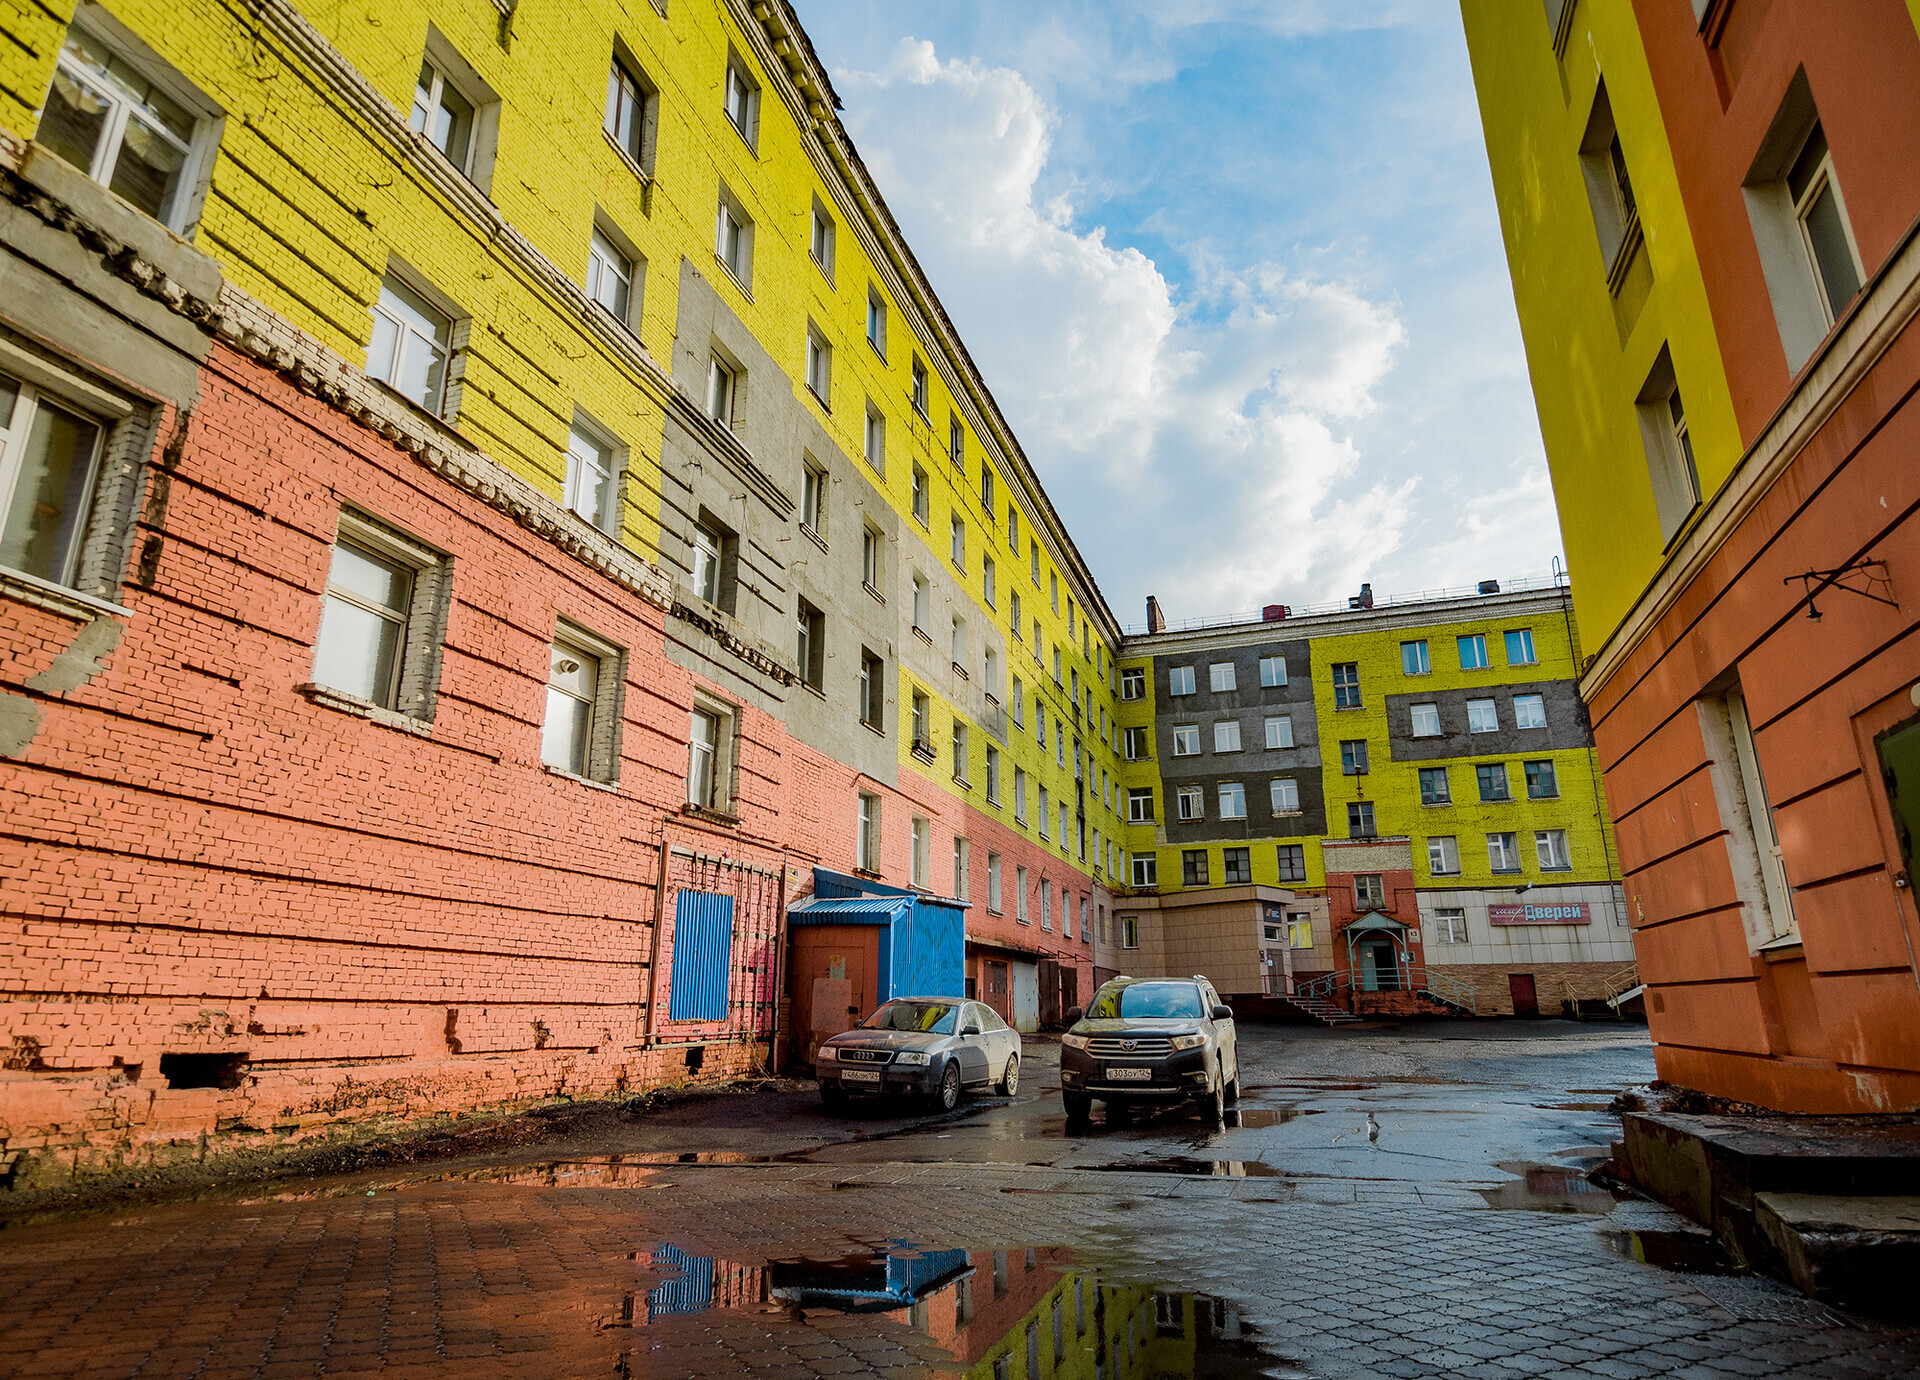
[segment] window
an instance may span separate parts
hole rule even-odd
[[[884,476],[886,448],[885,442],[886,430],[885,418],[869,400],[866,411],[864,435],[864,454],[868,463],[876,472]]]
[[[930,725],[930,699],[926,693],[916,689],[910,695],[910,725],[913,745],[916,750],[931,752]]]
[[[1236,782],[1219,783],[1217,791],[1220,819],[1246,819],[1246,804],[1244,784]]]
[[[617,766],[616,728],[618,655],[611,649],[577,634],[557,637],[550,649],[550,670],[542,742],[543,763],[578,776],[609,783],[615,778]]]
[[[1062,678],[1062,665],[1061,650],[1057,644],[1052,649],[1052,666],[1053,678],[1057,686],[1061,684]]]
[[[916,355],[912,360],[911,373],[911,388],[910,399],[915,410],[923,419],[927,417],[929,406],[929,381],[926,366]]]
[[[1011,716],[1014,723],[1019,726],[1024,726],[1025,720],[1024,695],[1024,682],[1016,675],[1011,680]]]
[[[1428,644],[1424,639],[1401,643],[1401,651],[1404,675],[1423,675],[1431,672]]]
[[[806,335],[805,378],[807,387],[824,406],[830,404],[831,368],[832,349],[826,338],[814,324],[809,322]]]
[[[965,620],[954,616],[951,625],[950,653],[952,665],[964,673],[968,663],[967,627]]]
[[[810,224],[810,256],[831,282],[833,276],[836,232],[836,223],[817,196],[813,199]]]
[[[1336,710],[1361,707],[1360,681],[1357,663],[1338,663],[1331,666],[1334,694],[1334,703]]]
[[[863,527],[862,550],[862,581],[868,591],[877,596],[883,596],[884,586],[884,534],[870,525]]]
[[[1427,840],[1428,856],[1430,872],[1435,875],[1457,875],[1461,870],[1456,838],[1451,836],[1434,836]]]
[[[867,308],[866,337],[875,350],[884,358],[886,353],[887,307],[877,287],[870,285]]]
[[[725,78],[724,107],[728,120],[751,146],[756,143],[760,93],[759,85],[748,72],[744,59],[739,54],[730,52]]]
[[[1439,710],[1436,703],[1417,703],[1410,706],[1411,728],[1412,736],[1417,738],[1440,736],[1441,730]]]
[[[1828,323],[1836,319],[1860,289],[1863,274],[1833,170],[1832,160],[1822,126],[1815,122],[1786,180],[1803,246]]]
[[[1037,540],[1029,539],[1030,578],[1037,588],[1040,580],[1040,558]]]
[[[1002,857],[997,853],[990,852],[988,856],[987,871],[988,892],[987,897],[987,907],[990,913],[997,914],[1002,913]]]
[[[1022,599],[1016,588],[1010,595],[1010,608],[1009,631],[1016,644],[1020,639],[1023,622]]]
[[[1490,868],[1495,873],[1516,873],[1521,870],[1517,848],[1517,836],[1512,832],[1501,833],[1491,833],[1487,835]]]
[[[1132,886],[1140,888],[1157,888],[1157,853],[1132,853],[1130,857],[1130,877]],[[1124,947],[1134,947],[1129,944]]]
[[[1572,869],[1566,831],[1557,829],[1536,831],[1534,836],[1539,866],[1544,871],[1563,871]]]
[[[1000,750],[989,743],[985,750],[986,782],[986,793],[988,802],[996,805],[1000,804]]]
[[[996,698],[999,692],[999,668],[998,655],[994,646],[988,645],[983,648],[982,661],[982,688],[989,697]]]
[[[1368,773],[1368,763],[1367,744],[1365,740],[1342,740],[1341,746],[1342,775],[1360,775]]]
[[[445,564],[439,557],[362,518],[344,512],[340,517],[315,649],[313,682],[359,700],[417,718],[429,718],[437,675]],[[15,521],[10,514],[5,547],[0,547],[0,559],[15,565]],[[34,542],[26,548],[31,562]]]
[[[372,378],[387,383],[408,400],[434,414],[441,415],[453,324],[451,318],[391,274],[383,280],[377,301],[372,308],[372,338],[368,352],[367,372]]]
[[[409,122],[412,128],[421,133],[464,174],[472,175],[476,145],[475,130],[477,112],[475,103],[467,98],[433,59],[424,58],[418,76]]]
[[[825,639],[824,614],[802,597],[798,603],[796,619],[796,660],[803,682],[816,690],[822,690],[824,686]]]
[[[1023,824],[1027,823],[1026,800],[1026,789],[1027,775],[1024,769],[1016,766],[1014,777],[1014,814],[1017,822]]]
[[[1290,949],[1296,950],[1311,949],[1313,945],[1312,921],[1310,913],[1289,912],[1287,922],[1287,942]]]
[[[1190,666],[1177,666],[1169,668],[1169,696],[1187,696],[1195,693],[1195,683],[1194,668]]]
[[[1008,506],[1007,533],[1009,551],[1016,556],[1019,554],[1019,516],[1018,511],[1014,504],[1010,502]]]
[[[1237,752],[1241,750],[1240,735],[1240,726],[1237,720],[1223,720],[1214,724],[1214,751],[1218,753]]]
[[[930,823],[927,819],[913,815],[910,819],[910,883],[914,888],[925,889],[928,883]]]
[[[861,792],[858,797],[857,826],[857,867],[864,872],[879,873],[881,861],[881,800],[875,795]]]
[[[657,124],[657,91],[638,74],[638,69],[616,56],[611,65],[604,117],[604,130],[614,145],[647,175],[652,174],[654,137]]]
[[[1270,781],[1270,802],[1272,811],[1276,814],[1300,812],[1298,781],[1293,778],[1275,778]]]
[[[1422,805],[1445,805],[1451,803],[1448,769],[1444,767],[1419,768],[1419,783]]]
[[[1270,716],[1265,719],[1265,747],[1270,750],[1290,748],[1294,746],[1294,742],[1290,716]]]
[[[954,565],[964,570],[966,563],[966,531],[964,522],[957,513],[950,516],[950,558]]]
[[[1511,799],[1505,763],[1478,764],[1475,768],[1480,802],[1485,803],[1505,802]]]
[[[1669,349],[1663,346],[1636,402],[1653,494],[1664,543],[1672,541],[1701,502],[1701,491],[1686,414]]]
[[[1132,761],[1145,760],[1150,756],[1149,743],[1149,730],[1143,727],[1129,727],[1124,730],[1123,753],[1126,760]]]
[[[1036,743],[1044,751],[1047,741],[1046,725],[1047,721],[1044,706],[1041,701],[1036,700]]]
[[[1372,837],[1376,835],[1374,805],[1372,801],[1354,801],[1347,804],[1348,833],[1351,838]]]
[[[928,477],[924,469],[917,462],[912,466],[911,483],[911,510],[915,518],[925,527],[930,521],[930,489]]]
[[[1186,887],[1202,887],[1210,885],[1209,853],[1204,849],[1183,850],[1182,857],[1183,878],[1182,885]]]
[[[1485,634],[1468,635],[1457,638],[1459,662],[1462,669],[1482,669],[1490,666]]]
[[[61,585],[70,585],[77,575],[103,443],[104,427],[59,405],[26,383],[0,374],[0,518],[0,564]]]
[[[870,651],[862,650],[859,689],[859,716],[862,723],[877,730],[884,730],[884,710],[886,693],[885,662]]]
[[[717,213],[716,254],[724,268],[743,288],[750,287],[752,254],[753,222],[723,183],[720,190]]]
[[[990,530],[992,517],[995,510],[995,474],[990,462],[983,461],[981,467],[980,484],[982,509],[987,515],[989,532],[985,540],[990,546],[991,536]],[[958,427],[958,419],[954,418],[954,425]],[[958,436],[963,437],[964,433],[959,431]],[[963,462],[956,460],[957,464]]]
[[[605,232],[596,227],[590,232],[588,267],[585,288],[587,296],[623,325],[632,325],[634,317],[634,282],[636,275],[636,261],[613,242]]]
[[[1210,690],[1215,693],[1227,692],[1236,689],[1235,669],[1233,662],[1210,663]]]
[[[1183,786],[1176,789],[1176,817],[1181,821],[1196,821],[1204,818],[1204,797],[1202,788],[1198,786]]]
[[[1052,610],[1057,615],[1060,611],[1059,586],[1057,572],[1049,572],[1050,601]]]
[[[1128,823],[1151,823],[1154,819],[1154,794],[1151,787],[1145,788],[1128,788],[1127,793]]]
[[[69,28],[39,120],[36,140],[132,205],[181,234],[190,236],[198,215],[204,175],[218,137],[220,120],[209,102],[148,53],[137,64],[113,49],[105,40],[76,23]]]
[[[1547,727],[1543,696],[1539,694],[1515,695],[1513,705],[1515,717],[1515,727],[1519,729],[1539,729]]]
[[[1382,874],[1355,874],[1353,884],[1356,905],[1363,909],[1378,909],[1386,906],[1386,893]]]
[[[1465,910],[1460,908],[1437,909],[1432,913],[1431,926],[1434,933],[1434,942],[1444,944],[1463,944],[1468,942]]]
[[[984,556],[982,569],[983,583],[983,596],[989,607],[997,607],[997,573],[994,559],[990,556]]]
[[[1135,886],[1156,887],[1157,859],[1152,855],[1134,855]],[[1138,919],[1134,916],[1120,917],[1121,948],[1134,949],[1138,947]],[[1140,881],[1141,863],[1145,863],[1146,881]]]
[[[913,596],[912,601],[913,628],[931,640],[927,633],[930,617],[931,594],[929,582],[924,575],[915,572],[912,581]]]
[[[1701,702],[1702,732],[1718,763],[1737,763],[1737,781],[1716,766],[1715,794],[1721,800],[1729,852],[1739,868],[1736,875],[1759,873],[1763,893],[1755,896],[1748,886],[1741,896],[1772,933],[1760,940],[1787,935],[1797,930],[1792,884],[1785,868],[1784,855],[1743,689],[1736,684],[1722,696]],[[1734,817],[1724,817],[1729,805]]]
[[[1559,794],[1554,763],[1550,760],[1524,762],[1523,767],[1528,798],[1541,800],[1558,798]]]
[[[1286,658],[1282,656],[1265,656],[1259,660],[1260,683],[1263,688],[1285,687],[1288,683]]]
[[[1173,728],[1173,755],[1177,757],[1199,755],[1199,729],[1197,725],[1180,725]]]
[[[603,529],[613,526],[615,517],[614,448],[576,424],[570,431],[567,453],[564,495],[566,506],[594,526]]]
[[[1507,630],[1504,635],[1507,663],[1512,666],[1537,664],[1532,629]]]
[[[718,355],[714,354],[710,358],[706,405],[707,414],[722,426],[730,429],[733,424],[735,396],[738,380],[738,372]]]
[[[1306,881],[1305,856],[1304,845],[1292,844],[1277,845],[1278,877],[1281,882]]]
[[[1223,850],[1223,883],[1228,885],[1241,884],[1250,884],[1252,880],[1251,856],[1250,849],[1243,847],[1228,847]]]
[[[1604,80],[1599,84],[1579,147],[1580,161],[1593,219],[1602,268],[1610,283],[1618,283],[1617,259],[1637,246],[1640,240],[1631,234],[1636,223],[1636,202]]]
[[[1024,867],[1016,867],[1016,919],[1019,924],[1030,924],[1028,876],[1028,870]]]
[[[705,521],[694,526],[691,540],[692,554],[691,582],[695,595],[715,605],[720,604],[722,560],[725,538],[717,528]]]
[[[1120,698],[1124,701],[1132,701],[1144,698],[1145,670],[1139,667],[1123,668],[1120,674]]]
[[[1499,726],[1496,701],[1489,699],[1467,700],[1468,731],[1473,734],[1498,732]]]
[[[802,484],[798,515],[802,526],[817,536],[824,537],[826,532],[825,496],[827,484],[827,473],[809,456],[802,456]]]

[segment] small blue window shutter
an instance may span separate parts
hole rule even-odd
[[[676,1021],[718,1021],[726,1018],[730,985],[734,897],[695,891],[681,891],[677,896],[668,1019]]]

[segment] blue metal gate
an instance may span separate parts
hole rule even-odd
[[[676,897],[670,992],[668,1014],[673,1021],[718,1021],[727,1018],[732,964],[734,896],[683,889]]]

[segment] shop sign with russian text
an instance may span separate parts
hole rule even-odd
[[[1489,906],[1489,922],[1494,925],[1583,925],[1591,923],[1590,910],[1588,903],[1553,903],[1549,904],[1505,904]]]

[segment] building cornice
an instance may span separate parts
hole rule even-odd
[[[1122,658],[1240,648],[1252,643],[1285,641],[1472,623],[1486,618],[1559,613],[1568,606],[1569,589],[1563,588],[1438,599],[1369,610],[1353,610],[1300,616],[1272,621],[1250,621],[1199,629],[1126,637],[1121,650]]]
[[[1600,694],[1815,437],[1920,313],[1920,221],[1916,221],[1859,296],[1841,324],[1828,338],[1727,479],[1695,517],[1647,587],[1590,660],[1580,680],[1581,696],[1591,702]]]

